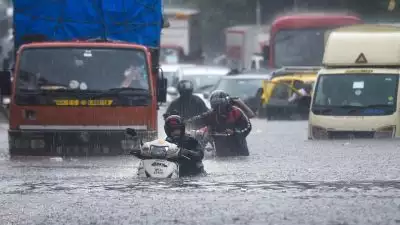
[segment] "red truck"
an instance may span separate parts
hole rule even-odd
[[[264,56],[269,62],[269,67],[273,68],[306,66],[312,67],[321,65],[323,56],[326,37],[326,31],[343,26],[362,23],[362,21],[358,16],[338,13],[324,13],[294,13],[277,17],[273,22],[271,26],[269,45],[264,47]]]
[[[128,137],[125,133],[125,128],[135,128],[144,141],[155,139],[158,135],[157,113],[158,103],[166,101],[166,80],[160,75],[158,62],[161,31],[163,25],[161,4],[148,1],[146,7],[136,7],[144,2],[114,0],[112,4],[102,0],[68,0],[67,2],[49,1],[41,6],[38,2],[22,1],[14,1],[15,45],[17,49],[16,62],[12,76],[9,128],[9,147],[10,155],[90,156],[95,155],[118,155],[128,153],[139,146],[139,140]],[[7,72],[2,72],[2,94],[7,94]],[[134,23],[143,24],[143,20],[153,25],[137,27]],[[133,15],[139,15],[127,24],[122,23]],[[60,22],[59,15],[70,18]]]

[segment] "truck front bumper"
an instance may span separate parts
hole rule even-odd
[[[157,131],[141,130],[137,130],[138,137],[133,138],[125,134],[125,130],[79,130],[75,131],[71,130],[9,130],[9,147],[10,155],[48,156],[91,156],[120,155],[129,154],[130,151],[140,148],[140,139],[144,142],[154,140],[157,136]]]

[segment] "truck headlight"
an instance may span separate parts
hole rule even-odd
[[[151,156],[157,158],[165,158],[167,156],[168,148],[169,147],[161,146],[151,146],[150,148]]]
[[[7,105],[11,103],[9,102],[11,102],[9,97],[4,97],[3,100],[3,104]]]
[[[374,134],[374,138],[393,138],[395,135],[396,130],[396,126],[385,126],[387,127],[383,127],[376,129],[376,130]]]
[[[311,128],[311,132],[312,138],[317,139],[328,139],[329,137],[327,130],[324,128],[316,126],[312,126]]]
[[[45,141],[41,139],[32,139],[30,142],[30,147],[33,149],[43,149],[45,146]]]

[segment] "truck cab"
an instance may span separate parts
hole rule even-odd
[[[158,102],[165,102],[167,82],[158,68],[160,33],[163,26],[161,4],[152,5],[151,15],[146,18],[159,25],[141,30],[135,30],[130,33],[121,33],[119,28],[108,20],[110,16],[121,26],[137,26],[130,24],[121,25],[133,12],[126,9],[143,10],[140,14],[146,14],[147,7],[142,8],[134,7],[137,2],[133,1],[126,5],[102,5],[102,8],[89,9],[90,4],[83,4],[82,1],[70,0],[66,11],[64,3],[52,2],[44,5],[34,6],[24,1],[15,1],[14,6],[15,46],[18,50],[16,54],[16,62],[12,76],[9,128],[9,147],[10,155],[37,155],[70,156],[115,155],[126,154],[139,147],[139,140],[130,138],[125,135],[125,128],[135,128],[143,141],[154,139],[158,136],[157,114]],[[59,23],[59,29],[52,30],[53,24],[60,19],[52,17],[56,11],[62,11],[64,16],[75,18],[77,22],[73,24]],[[81,19],[89,15],[93,17],[97,26],[86,23]],[[134,23],[141,23],[142,17],[137,17]]]
[[[270,68],[293,67],[305,66],[310,67],[320,67],[322,64],[322,59],[324,51],[326,31],[345,26],[363,23],[359,17],[353,15],[333,13],[296,13],[293,14],[277,17],[273,22],[271,26],[271,34],[269,44],[268,55],[264,56],[269,58]]]
[[[400,50],[397,44],[400,40],[400,28],[392,26],[378,25],[356,25],[350,27],[342,28],[332,31],[326,44],[323,62],[324,67],[319,71],[314,93],[312,97],[309,117],[308,138],[313,139],[391,138],[400,136],[399,93],[400,61],[398,55]]]

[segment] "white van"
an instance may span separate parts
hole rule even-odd
[[[400,28],[395,26],[375,25],[356,25],[333,30],[330,34],[326,43],[323,61],[324,68],[319,71],[311,102],[308,132],[308,139],[363,138],[391,138],[400,136],[399,112],[400,100],[398,84],[400,72]]]

